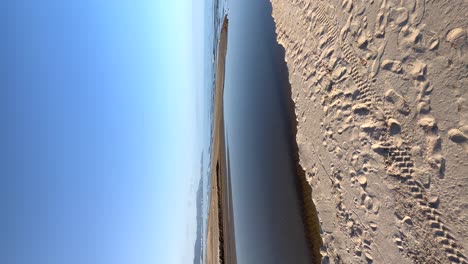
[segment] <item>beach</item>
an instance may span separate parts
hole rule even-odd
[[[226,53],[227,52],[228,24],[228,20],[225,16],[221,32],[218,49],[218,59],[216,69],[216,76],[214,105],[212,161],[211,189],[209,211],[207,232],[207,250],[206,263],[236,263],[233,216],[228,171],[227,166],[224,123],[223,102]]]
[[[272,0],[273,16],[276,24],[277,40],[285,49],[293,105],[297,122],[296,140],[299,163],[305,173],[299,173],[300,181],[306,181],[312,192],[302,191],[316,207],[320,226],[321,263],[468,263],[465,247],[468,246],[468,150],[467,45],[468,5],[466,1],[430,1],[416,0],[394,1],[323,1],[296,0],[286,1]]]

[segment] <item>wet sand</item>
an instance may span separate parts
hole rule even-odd
[[[207,264],[218,263],[236,263],[234,231],[232,204],[230,190],[226,160],[226,152],[224,122],[223,103],[225,68],[228,34],[228,20],[226,16],[224,20],[219,42],[218,53],[218,61],[216,75],[215,97],[214,106],[214,113],[212,161],[211,190],[210,204],[208,220],[207,249],[207,254],[206,258]]]

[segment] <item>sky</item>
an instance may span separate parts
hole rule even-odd
[[[201,56],[192,56],[201,38],[192,36],[195,28],[201,28],[203,22],[193,18],[192,0],[167,1],[163,0],[105,0],[101,1],[20,0],[3,2],[0,11],[0,31],[2,38],[0,45],[0,106],[0,206],[3,210],[0,220],[0,263],[26,264],[85,263],[168,263],[190,263],[193,251],[191,232],[195,215],[189,201],[194,197],[192,184],[199,176],[200,146],[200,128],[197,124],[197,103],[199,84],[196,69]],[[201,22],[200,27],[192,24]]]

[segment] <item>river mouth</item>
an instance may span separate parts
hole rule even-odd
[[[310,187],[306,179],[304,171],[298,162],[299,158],[295,139],[297,123],[292,100],[287,68],[284,58],[284,49],[277,43],[274,23],[271,13],[272,9],[269,1],[253,1],[243,0],[229,3],[229,37],[226,64],[224,99],[224,108],[226,147],[229,151],[229,171],[232,195],[236,255],[239,263],[320,263],[320,248],[321,242],[317,215],[312,200]]]

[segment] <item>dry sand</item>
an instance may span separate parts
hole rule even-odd
[[[227,178],[228,176],[226,164],[226,155],[223,104],[225,66],[226,53],[227,49],[228,25],[228,21],[226,17],[223,23],[218,50],[218,59],[216,77],[215,97],[214,104],[214,121],[213,128],[212,165],[210,205],[208,218],[207,251],[206,264],[219,263],[236,263],[235,246],[233,217],[231,197]]]
[[[461,0],[368,0],[294,1],[272,0],[278,42],[285,47],[289,76],[298,124],[296,136],[301,164],[313,191],[311,196],[317,208],[323,244],[321,248],[322,263],[467,263],[468,231],[468,126],[467,40],[468,2]]]

